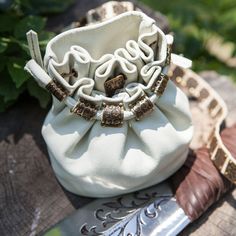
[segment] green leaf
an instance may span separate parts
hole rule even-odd
[[[1,95],[0,98],[0,112],[4,112],[6,110],[7,106],[7,105],[4,101],[4,99]]]
[[[0,54],[0,62],[1,60],[0,67],[0,72],[2,72],[6,65],[7,58],[2,54]]]
[[[24,90],[25,89],[24,86],[21,87],[17,89],[15,86],[14,82],[12,81],[10,75],[6,72],[8,71],[5,71],[1,73],[2,76],[0,78],[0,94],[3,98],[3,100],[5,103],[16,100],[19,96]]]
[[[4,101],[4,97],[0,96],[0,113],[6,111],[7,108],[14,104],[14,100],[6,101],[8,102]]]
[[[16,41],[16,42],[24,52],[24,54],[25,52],[27,56],[28,54],[28,58],[30,58],[30,54],[27,42],[22,40],[20,40]]]
[[[16,24],[16,26],[14,30],[14,36],[18,39],[25,39],[26,37],[26,33],[31,29],[37,32],[39,32],[44,29],[46,22],[46,18],[44,18],[37,16],[28,16],[24,18],[20,21],[20,22]]]
[[[25,61],[21,59],[17,58],[13,59],[10,59],[10,60],[7,64],[8,71],[12,79],[12,80],[15,84],[16,88],[18,88],[29,78],[29,74],[25,71],[24,72]]]
[[[14,28],[17,21],[17,17],[16,15],[8,14],[0,14],[0,32],[11,32]]]
[[[39,101],[40,105],[42,108],[46,108],[49,103],[51,99],[51,97],[49,93],[42,88],[32,79],[31,79],[27,81],[27,88],[30,95],[34,97]]]
[[[42,46],[42,49],[45,49],[47,44],[49,40],[53,38],[55,35],[55,33],[46,31],[43,31],[39,33],[39,44],[41,48]]]
[[[64,1],[66,0],[30,0],[28,5],[29,6],[25,6],[27,10],[38,14],[38,13],[42,14],[55,13],[59,13],[64,11],[76,0],[70,0]],[[33,9],[32,7],[33,5]],[[28,7],[28,10],[27,8]]]
[[[60,229],[59,227],[55,228],[54,228],[48,231],[45,235],[46,236],[63,236],[63,234]]]
[[[41,31],[41,33],[40,31],[38,35],[39,37],[39,42],[40,48],[43,52],[45,50],[46,46],[50,39],[52,39],[55,35],[55,33],[46,31]],[[30,56],[28,45],[26,39],[21,39],[23,40],[15,40],[15,41],[28,56]]]
[[[2,53],[7,49],[8,45],[8,43],[4,40],[5,39],[1,37],[0,40],[0,53]]]

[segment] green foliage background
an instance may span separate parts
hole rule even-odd
[[[39,87],[29,76],[23,69],[25,62],[30,58],[27,47],[25,34],[30,28],[39,33],[40,46],[43,51],[48,41],[54,34],[45,30],[46,20],[46,16],[64,11],[74,0],[2,0],[0,3],[0,111],[4,111],[8,107],[14,103],[23,92],[26,92],[37,99],[42,107],[46,107],[50,100],[49,94]],[[214,70],[219,73],[229,75],[236,80],[235,70],[231,68],[222,60],[213,55],[206,46],[209,39],[216,39],[220,38],[225,42],[230,42],[231,46],[234,45],[230,56],[235,57],[236,51],[236,4],[235,0],[224,0],[220,1],[210,0],[177,0],[179,1],[167,0],[163,1],[159,0],[139,0],[156,10],[161,12],[168,17],[171,29],[175,35],[175,52],[183,54],[187,57],[192,59],[194,63],[194,69],[198,71],[203,70]]]
[[[207,47],[207,42],[211,39],[217,41],[219,38],[223,41],[218,49],[221,47],[222,54],[230,53],[223,50],[226,44],[231,44],[231,57],[235,57],[236,53],[236,0],[222,0],[218,1],[214,0],[180,0],[176,1],[172,0],[167,0],[163,1],[159,0],[139,0],[148,5],[152,8],[163,13],[169,20],[171,30],[174,32],[175,40],[175,52],[180,53],[193,60],[194,69],[198,71],[203,70],[214,70],[221,74],[225,74],[231,76],[236,82],[236,77],[235,68],[233,69],[214,56],[212,54]]]
[[[46,106],[50,100],[49,94],[38,86],[32,79],[29,79],[29,75],[23,69],[26,62],[30,58],[27,46],[25,33],[30,29],[32,29],[39,33],[40,48],[44,50],[48,40],[54,36],[54,33],[45,30],[46,20],[46,15],[58,13],[63,11],[74,1],[72,0],[4,0],[0,4],[0,111],[4,111],[8,107],[14,103],[23,92],[27,92],[32,96],[38,99],[42,107]]]

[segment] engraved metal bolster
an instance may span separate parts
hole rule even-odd
[[[86,119],[87,120],[91,120],[96,114],[98,110],[98,106],[94,103],[90,101],[86,100],[82,98],[80,98],[80,99],[76,105],[71,109],[71,112]]]
[[[158,78],[153,85],[151,89],[151,91],[155,93],[156,95],[161,96],[164,92],[166,88],[167,84],[169,80],[169,77],[166,75],[162,73],[161,73]]]
[[[101,124],[102,126],[115,127],[119,127],[123,124],[124,116],[124,112],[123,105],[122,103],[116,104],[108,104],[104,103],[103,105],[104,109],[103,110]]]
[[[60,101],[64,100],[69,94],[69,91],[61,85],[58,81],[55,80],[51,80],[46,86],[45,88],[51,93]]]
[[[152,102],[150,100],[146,95],[142,95],[134,102],[129,104],[129,107],[131,111],[132,111],[135,116],[136,120],[139,120],[144,116],[152,112],[154,108],[154,106]]]
[[[116,90],[123,88],[125,84],[125,79],[124,75],[121,74],[111,79],[106,80],[104,84],[105,92],[108,97],[112,97],[115,94]]]

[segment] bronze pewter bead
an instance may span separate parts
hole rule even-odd
[[[68,83],[71,83],[71,81],[73,78],[77,78],[78,76],[78,72],[73,68],[72,68],[69,73],[62,73],[61,76],[65,79],[66,79]]]
[[[139,120],[144,116],[152,112],[154,108],[154,106],[153,104],[147,96],[143,95],[137,99],[137,100],[130,104],[129,103],[129,107],[134,114],[136,118],[136,120]]]
[[[219,167],[221,170],[223,166],[226,159],[226,155],[225,157],[224,152],[222,149],[223,148],[218,148],[215,155],[215,159],[213,161],[217,167]]]
[[[230,160],[228,164],[227,165],[226,169],[225,174],[226,177],[235,184],[236,184],[236,165]]]
[[[78,73],[73,67],[69,73],[63,73],[60,75],[64,78],[71,77],[74,76],[72,77],[77,77],[78,75]]]
[[[77,115],[82,117],[87,120],[91,120],[96,114],[98,110],[98,106],[94,103],[90,101],[86,100],[82,98],[81,97],[79,101],[71,110],[71,112]]]
[[[213,137],[209,144],[209,150],[210,154],[214,154],[213,153],[215,150],[217,146],[217,141],[216,137]]]
[[[167,84],[169,80],[168,76],[162,73],[161,73],[157,79],[154,83],[151,89],[151,91],[155,93],[157,96],[161,96],[164,92],[166,88]]]
[[[113,127],[118,127],[122,126],[124,118],[124,112],[123,105],[122,103],[118,104],[108,104],[104,103],[103,105],[104,109],[103,110],[101,124],[102,126]]]
[[[171,79],[178,78],[178,77],[182,79],[182,78],[185,74],[185,72],[182,68],[178,67],[176,67],[173,72],[173,74]]]
[[[108,97],[112,97],[115,94],[116,90],[123,88],[125,84],[125,79],[124,75],[121,74],[111,79],[106,80],[104,84],[105,92]]]
[[[113,12],[116,14],[114,15],[118,15],[127,11],[128,11],[128,8],[123,5],[119,4],[120,5],[113,5]]]
[[[51,93],[60,101],[64,100],[66,97],[67,96],[69,95],[69,91],[60,84],[61,83],[55,80],[51,80],[46,86],[45,88]]]
[[[172,45],[169,45],[168,43],[167,48],[167,52],[166,61],[166,65],[170,65],[171,61],[171,55],[172,49]]]

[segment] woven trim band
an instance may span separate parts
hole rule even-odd
[[[222,174],[233,183],[236,184],[236,160],[231,154],[223,143],[220,134],[220,127],[225,119],[227,114],[227,110],[226,105],[220,96],[198,75],[192,71],[188,69],[183,69],[172,64],[169,74],[170,78],[181,88],[192,97],[196,98],[199,102],[199,106],[208,111],[213,124],[211,133],[210,133],[208,138],[207,147],[209,151],[211,159],[216,167],[220,172]]]

